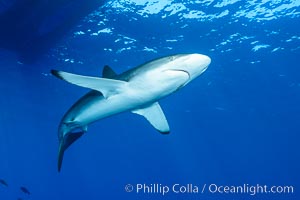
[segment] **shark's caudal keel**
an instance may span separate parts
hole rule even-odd
[[[60,171],[63,158],[64,152],[68,147],[85,133],[89,124],[106,117],[123,112],[128,111],[144,116],[156,130],[162,133],[169,133],[169,126],[165,116],[158,102],[162,98],[171,94],[178,90],[205,71],[212,60],[207,56],[200,54],[179,54],[153,60],[123,73],[118,75],[109,67],[105,66],[103,70],[103,78],[78,75],[60,71],[52,70],[51,73],[55,76],[70,83],[83,87],[93,89],[77,101],[64,116],[60,124],[58,132],[59,142],[58,170]]]

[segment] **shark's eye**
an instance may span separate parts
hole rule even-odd
[[[175,59],[175,56],[169,56],[169,60],[172,61]]]

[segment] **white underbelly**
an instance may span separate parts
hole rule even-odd
[[[101,119],[120,113],[133,110],[134,109],[141,106],[146,103],[139,100],[140,99],[135,99],[127,96],[118,94],[110,97],[106,99],[104,98],[98,101],[93,101],[90,105],[86,105],[81,111],[74,119],[74,121],[82,126],[87,125]]]
[[[158,76],[147,80],[147,77],[143,77],[134,80],[128,84],[127,88],[123,88],[125,89],[119,93],[109,96],[106,100],[104,97],[93,100],[86,102],[86,105],[80,105],[81,109],[77,109],[77,115],[72,119],[82,126],[87,125],[101,119],[117,114],[122,112],[129,111],[147,106],[159,100],[164,97],[169,95],[177,90],[182,86],[189,80],[189,76],[187,73],[180,71],[169,71],[164,73],[165,76],[163,80],[159,80],[163,78]]]

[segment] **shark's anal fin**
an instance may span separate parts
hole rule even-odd
[[[166,118],[158,102],[156,102],[145,108],[137,109],[132,111],[133,113],[138,114],[143,116],[149,121],[152,126],[160,132],[164,134],[168,134],[170,131],[168,123]]]
[[[60,172],[62,164],[64,153],[67,148],[83,135],[84,131],[80,132],[74,133],[70,133],[64,136],[64,137],[60,142],[59,146],[58,161],[58,171]]]
[[[127,83],[128,82],[123,81],[110,79],[86,76],[79,75],[55,70],[51,70],[52,75],[53,75],[61,79],[73,84],[83,87],[92,89],[101,92],[105,98],[107,98],[112,95],[119,93],[122,89]]]
[[[103,78],[107,78],[112,79],[117,76],[117,73],[113,71],[113,69],[107,65],[105,65],[102,72],[102,76]]]

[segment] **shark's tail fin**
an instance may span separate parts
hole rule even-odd
[[[63,142],[60,142],[59,146],[58,159],[58,172],[60,172],[62,164],[62,162],[64,154],[65,148],[62,146],[64,146]]]
[[[84,132],[82,131],[83,132],[72,133],[66,134],[62,140],[61,140],[59,145],[58,160],[58,170],[60,173],[61,169],[62,163],[65,150],[73,143],[79,138],[83,135]]]

